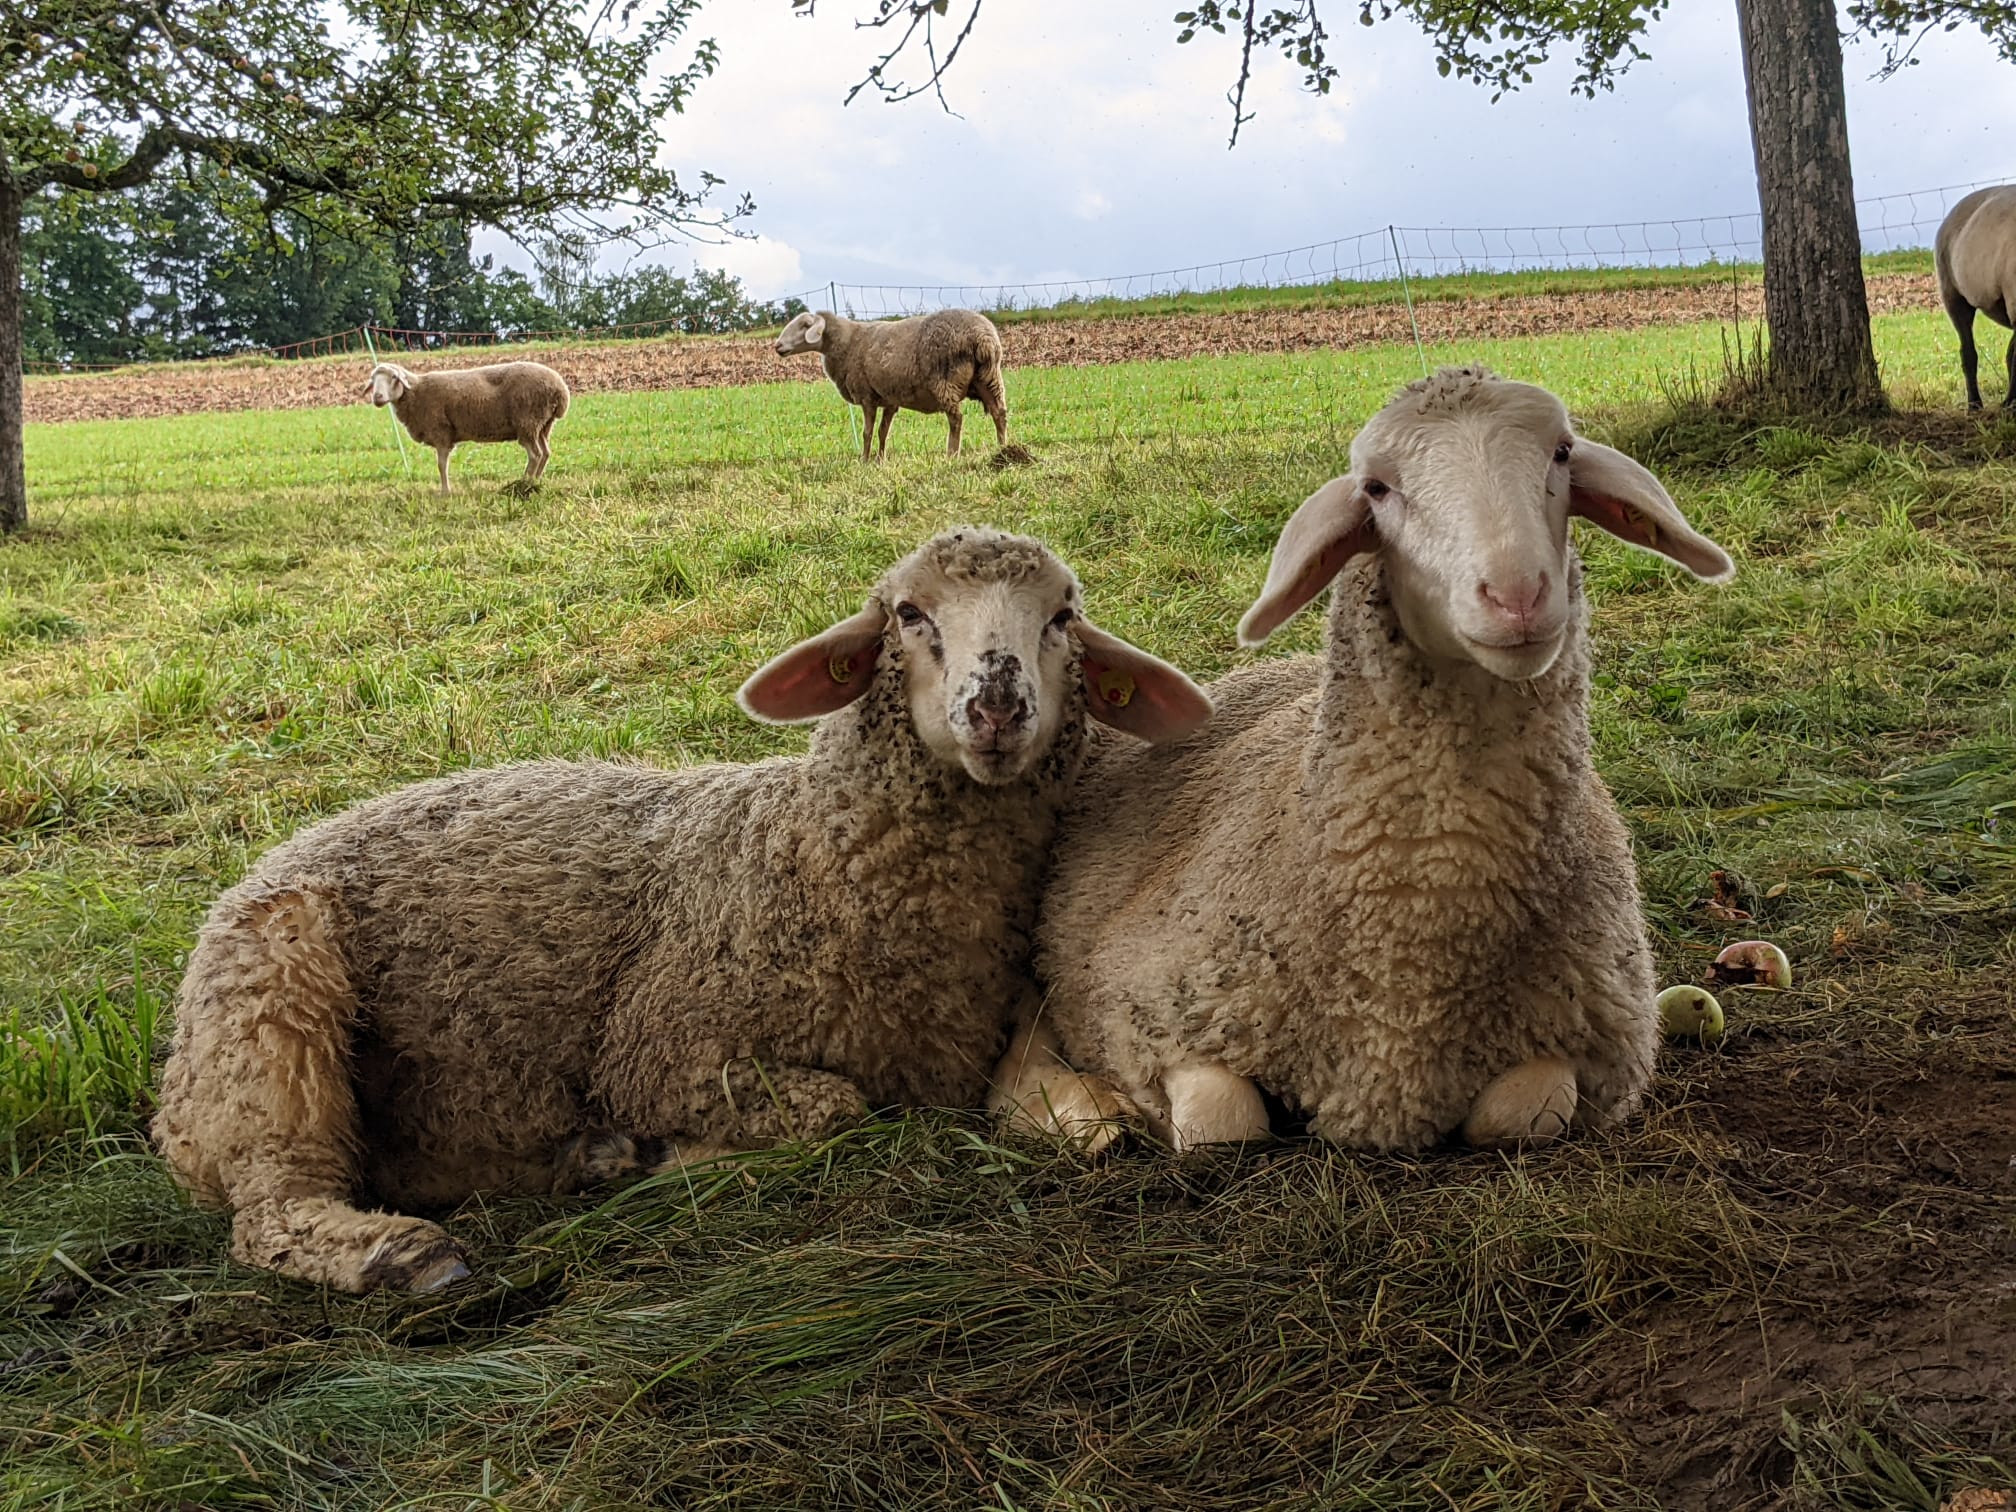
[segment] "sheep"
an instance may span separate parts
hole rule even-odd
[[[414,441],[436,450],[441,493],[450,493],[449,460],[456,445],[462,442],[518,442],[527,451],[527,471],[515,486],[526,491],[537,485],[551,456],[550,437],[553,426],[569,410],[570,390],[561,375],[543,364],[524,360],[467,369],[416,374],[394,363],[374,365],[365,393],[375,406],[389,405]]]
[[[1734,574],[1726,553],[1690,527],[1653,475],[1619,452],[1576,436],[1563,405],[1547,391],[1465,366],[1411,383],[1365,425],[1350,446],[1351,468],[1302,503],[1279,536],[1263,592],[1238,626],[1241,644],[1256,646],[1335,581],[1324,653],[1254,664],[1207,687],[1216,711],[1204,734],[1147,754],[1096,743],[1060,830],[1038,923],[1036,965],[1048,997],[997,1068],[988,1104],[1013,1126],[1074,1127],[1101,1142],[1100,1124],[1138,1115],[1175,1148],[1261,1137],[1270,1127],[1260,1088],[1307,1115],[1314,1133],[1349,1148],[1417,1150],[1460,1129],[1473,1146],[1508,1147],[1623,1117],[1647,1085],[1658,1035],[1652,962],[1628,837],[1591,759],[1587,715],[1590,664],[1581,568],[1567,529],[1571,514],[1718,583]]]
[[[996,327],[984,316],[970,310],[950,309],[892,322],[858,322],[827,311],[799,313],[782,329],[775,347],[781,357],[812,351],[821,352],[824,371],[847,401],[863,409],[862,456],[870,461],[870,441],[875,440],[875,458],[885,455],[889,428],[898,409],[945,414],[949,420],[948,456],[960,454],[964,399],[979,399],[997,428],[997,444],[1006,450],[1008,412],[1002,376],[1002,344]],[[875,434],[878,407],[882,415],[879,439]]]
[[[2016,184],[1980,189],[1960,199],[1941,224],[1935,239],[1935,265],[1942,302],[1958,333],[1969,408],[1979,410],[1983,403],[1978,381],[1978,359],[1973,332],[1977,310],[2013,332],[2006,358],[2008,389],[2002,408],[2016,410]]]
[[[1077,578],[1038,541],[970,527],[937,536],[887,570],[860,611],[772,660],[742,685],[739,704],[759,721],[817,721],[808,755],[682,769],[549,760],[462,772],[399,789],[316,824],[270,852],[212,908],[187,963],[152,1133],[175,1177],[201,1204],[233,1210],[232,1254],[243,1262],[347,1291],[430,1290],[468,1274],[464,1250],[440,1225],[402,1210],[447,1207],[477,1192],[548,1192],[829,1131],[875,1106],[976,1104],[1024,978],[1036,878],[1086,739],[1087,715],[1145,740],[1179,737],[1209,717],[1209,703],[1183,674],[1086,620]]]

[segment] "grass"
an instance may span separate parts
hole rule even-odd
[[[668,1177],[593,1201],[469,1203],[450,1223],[480,1254],[480,1283],[431,1301],[327,1297],[225,1263],[223,1224],[182,1204],[140,1141],[149,1058],[200,910],[267,845],[370,792],[465,764],[586,751],[667,762],[760,756],[803,739],[742,719],[729,695],[765,655],[849,608],[885,560],[939,524],[977,518],[1043,533],[1079,566],[1100,619],[1204,676],[1242,663],[1230,636],[1287,510],[1338,465],[1353,426],[1417,368],[1411,351],[1377,350],[1018,373],[1017,431],[1041,463],[1002,473],[938,458],[939,425],[907,417],[885,468],[854,463],[847,416],[818,385],[581,397],[541,495],[503,497],[516,449],[470,448],[447,501],[404,474],[382,417],[360,408],[30,428],[33,530],[0,553],[0,1098],[9,1129],[0,1184],[0,1507],[1648,1508],[1655,1505],[1936,1506],[1954,1487],[2010,1482],[2006,1296],[2016,964],[2016,428],[1961,418],[1949,335],[1931,312],[1877,321],[1892,393],[1939,414],[1865,433],[1745,426],[1660,404],[1660,383],[1721,365],[1714,327],[1583,335],[1450,351],[1556,387],[1599,433],[1647,457],[1742,569],[1720,592],[1586,536],[1598,650],[1597,755],[1633,830],[1665,980],[1690,979],[1727,939],[1768,933],[1795,958],[1796,991],[1738,996],[1722,1047],[1668,1051],[1654,1103],[1629,1129],[1526,1158],[1365,1159],[1298,1144],[1178,1163],[1142,1150],[1100,1166],[996,1140],[956,1113],[886,1121],[695,1181]],[[1700,907],[1718,869],[1755,922],[1720,924]]]

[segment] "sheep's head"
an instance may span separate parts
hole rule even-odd
[[[1579,515],[1631,544],[1666,556],[1705,581],[1726,581],[1735,570],[1723,549],[1691,528],[1656,478],[1621,452],[1575,436],[1565,406],[1550,392],[1472,368],[1448,368],[1407,387],[1365,425],[1351,443],[1351,472],[1324,485],[1294,513],[1277,543],[1264,590],[1238,627],[1242,644],[1257,645],[1320,593],[1350,559],[1364,552],[1380,552],[1396,615],[1409,641],[1432,658],[1468,661],[1510,681],[1539,677],[1556,661],[1573,618],[1569,518]]]
[[[414,376],[411,372],[396,364],[377,364],[373,369],[365,389],[365,394],[375,406],[382,407],[402,399],[413,385]]]
[[[1078,706],[1071,690],[1082,683],[1085,709],[1094,717],[1150,741],[1173,739],[1197,729],[1210,717],[1210,703],[1182,672],[1100,629],[1084,617],[1076,576],[1039,541],[970,527],[936,536],[887,571],[863,610],[783,654],[750,677],[738,700],[753,717],[776,723],[818,718],[852,703],[876,682],[880,660],[901,680],[901,694],[915,733],[933,755],[985,785],[1007,784],[1034,771]]]
[[[822,351],[827,319],[826,314],[807,311],[795,315],[781,331],[776,343],[776,351],[781,356],[790,356],[809,351]]]

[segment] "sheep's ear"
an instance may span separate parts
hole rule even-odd
[[[826,322],[822,315],[814,315],[809,322],[804,331],[804,339],[810,344],[817,345],[823,338]]]
[[[1571,515],[1584,517],[1628,544],[1664,555],[1703,580],[1720,583],[1734,578],[1734,564],[1722,547],[1692,529],[1660,482],[1639,463],[1613,448],[1577,438],[1570,460]]]
[[[1299,506],[1282,530],[1273,554],[1265,587],[1238,625],[1238,642],[1246,647],[1259,645],[1322,592],[1352,557],[1374,549],[1375,539],[1369,501],[1355,475],[1343,475],[1326,483]]]
[[[1102,722],[1154,744],[1176,740],[1195,732],[1211,719],[1213,708],[1207,696],[1183,672],[1079,617],[1071,627],[1082,653],[1081,664],[1089,714]]]
[[[872,671],[880,651],[887,615],[882,603],[872,599],[860,612],[791,648],[759,669],[743,684],[736,698],[741,708],[753,718],[768,723],[790,723],[816,719],[841,708],[866,692],[873,680]]]

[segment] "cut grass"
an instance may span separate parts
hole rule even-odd
[[[448,500],[403,477],[379,416],[360,409],[31,428],[34,529],[0,556],[0,1090],[11,1129],[0,1290],[0,1507],[1489,1508],[1912,1505],[2009,1477],[2011,1405],[1995,1310],[2015,1226],[2005,1079],[2016,1076],[2016,714],[2016,427],[1949,416],[1864,434],[1738,424],[1653,403],[1662,377],[1720,370],[1720,335],[1708,327],[1493,344],[1457,353],[1545,383],[1660,470],[1742,570],[1724,591],[1585,535],[1598,657],[1596,753],[1634,831],[1665,980],[1685,978],[1744,932],[1780,939],[1800,972],[1795,992],[1735,995],[1722,1047],[1669,1053],[1651,1107],[1626,1130],[1515,1161],[1455,1154],[1374,1160],[1301,1145],[1179,1162],[1137,1151],[1100,1166],[994,1141],[974,1118],[929,1114],[580,1202],[471,1203],[449,1221],[482,1261],[476,1285],[430,1301],[331,1298],[225,1263],[223,1222],[185,1207],[139,1140],[149,1046],[202,907],[270,843],[367,793],[458,766],[555,753],[744,760],[803,740],[744,720],[729,697],[748,668],[855,604],[879,567],[922,534],[962,518],[1036,530],[1079,566],[1100,619],[1207,677],[1243,662],[1229,636],[1288,509],[1340,464],[1352,428],[1418,366],[1401,350],[1018,373],[1017,429],[1041,462],[1005,474],[939,457],[940,427],[908,417],[887,467],[861,467],[838,402],[815,385],[579,399],[543,494],[504,498],[516,450],[469,448]],[[1887,379],[1907,403],[1957,403],[1950,337],[1932,314],[1878,321]],[[1719,868],[1755,922],[1717,924],[1697,906]]]

